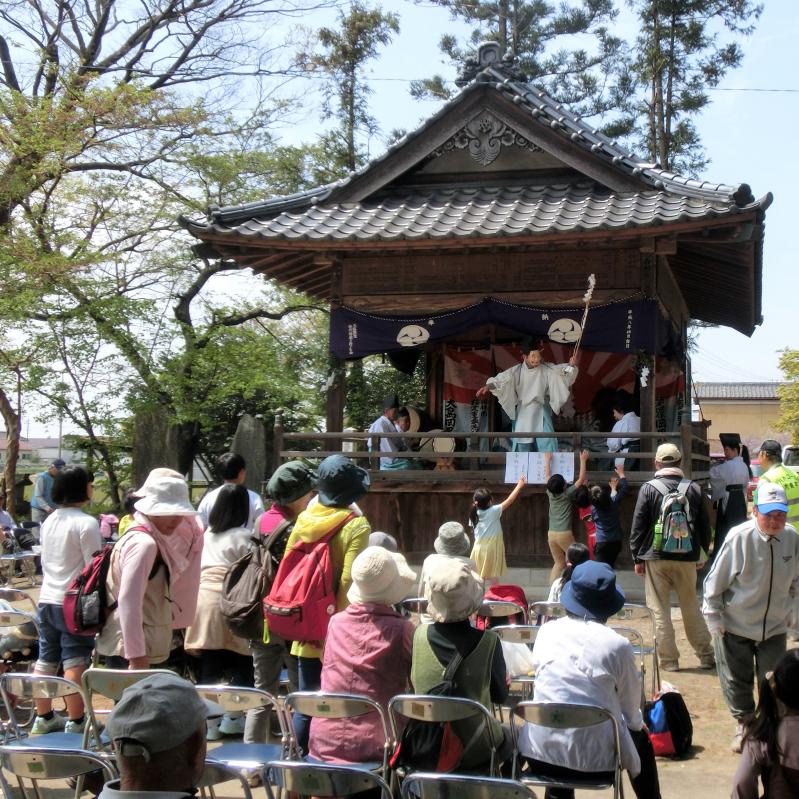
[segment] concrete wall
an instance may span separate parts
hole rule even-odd
[[[711,421],[708,433],[711,453],[721,453],[719,433],[739,433],[744,444],[748,446],[753,455],[764,439],[773,437],[782,443],[790,443],[788,434],[777,430],[774,425],[779,415],[780,407],[778,400],[711,400],[705,399],[700,402],[704,418]]]

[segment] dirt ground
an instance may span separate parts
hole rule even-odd
[[[693,799],[729,799],[732,779],[736,769],[738,757],[730,751],[730,743],[736,728],[723,700],[716,672],[699,670],[698,662],[685,637],[679,610],[672,611],[680,654],[681,672],[662,672],[661,679],[669,682],[683,695],[692,717],[694,730],[692,751],[689,756],[678,760],[657,758],[663,799]],[[63,784],[51,783],[52,789],[42,782],[41,789],[42,799],[68,799],[73,795]],[[216,794],[218,799],[242,799],[243,793],[233,782],[217,787]],[[577,791],[578,798],[611,796],[612,792]],[[628,799],[635,796],[625,776],[625,795]],[[262,789],[255,789],[255,797],[263,796]],[[537,791],[537,797],[543,797],[543,791]],[[13,793],[19,798],[19,793],[15,787]],[[31,593],[38,596],[38,590],[34,589]]]

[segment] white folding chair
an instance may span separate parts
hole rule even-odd
[[[386,775],[392,739],[386,714],[381,705],[373,699],[359,695],[318,691],[320,692],[294,692],[285,697],[284,704],[287,710],[300,713],[311,718],[342,719],[355,718],[372,713],[378,714],[383,735],[381,760],[359,763],[358,767]],[[297,759],[298,747],[292,734],[291,759]],[[308,762],[318,762],[314,759],[306,756],[304,760]]]
[[[519,773],[518,731],[515,724],[511,725],[514,743],[513,777],[528,786],[543,786],[547,788],[569,788],[575,790],[606,790],[612,787],[614,799],[618,799],[623,796],[621,760],[620,735],[618,722],[611,712],[598,706],[564,703],[522,702],[513,709],[513,713],[525,723],[552,729],[580,729],[608,723],[612,731],[613,761],[612,776],[610,780],[595,776],[558,778],[529,772]]]
[[[289,792],[302,796],[325,797],[344,797],[367,790],[380,788],[382,799],[392,799],[391,789],[386,781],[377,773],[351,766],[314,763],[308,763],[304,761],[274,761],[266,764],[263,774],[263,780],[269,799],[274,799],[273,786],[281,792]]]
[[[451,799],[456,796],[460,799],[537,799],[531,789],[519,781],[501,778],[435,773],[414,772],[406,777],[402,784],[401,799]]]
[[[196,688],[200,696],[219,705],[225,713],[244,712],[265,707],[272,708],[278,720],[281,731],[281,744],[259,743],[227,743],[209,749],[206,756],[206,763],[221,763],[228,766],[250,771],[263,768],[267,762],[285,759],[288,755],[291,738],[286,714],[279,700],[267,692],[258,689],[223,685],[198,685]]]
[[[54,732],[43,735],[30,736],[16,718],[16,708],[20,700],[33,704],[38,699],[56,700],[77,694],[81,696],[88,712],[88,703],[81,687],[76,683],[61,677],[23,673],[10,672],[0,675],[0,693],[8,719],[4,732],[3,743],[23,747],[32,747],[40,749],[75,750],[99,747],[99,738],[96,726],[89,717],[83,733]]]
[[[467,698],[416,694],[405,694],[392,697],[388,706],[388,713],[392,737],[396,743],[400,740],[401,719],[413,719],[434,723],[457,723],[477,718],[481,731],[484,727],[488,732],[490,756],[489,765],[489,776],[498,776],[497,754],[502,741],[496,739],[494,728],[492,724],[493,717],[488,709],[479,702]],[[468,741],[465,746],[468,750]]]
[[[524,619],[523,623],[527,623],[528,619],[528,610],[527,606],[514,602],[506,600],[498,600],[484,599],[476,611],[477,616],[489,619],[494,618],[509,618],[521,613]],[[507,625],[513,622],[506,622]]]
[[[38,783],[43,780],[65,780],[71,777],[80,778],[90,772],[102,770],[105,781],[115,780],[118,775],[112,761],[100,753],[77,749],[68,751],[20,746],[16,744],[0,744],[0,766],[2,770],[15,776],[23,797],[28,798],[23,779],[30,779],[36,798],[41,799]],[[15,799],[5,778],[1,777],[5,799]]]
[[[134,670],[95,668],[89,668],[82,675],[81,679],[86,706],[87,714],[92,729],[99,730],[102,726],[97,718],[110,714],[112,707],[98,708],[95,703],[95,697],[100,696],[114,703],[118,702],[126,688],[147,677],[157,674],[168,674],[174,677],[174,672],[162,669]],[[106,740],[102,742],[103,748],[108,748],[112,742]]]
[[[539,625],[504,625],[492,628],[493,631],[504,643],[527,646],[531,651],[541,626]],[[535,675],[527,671],[523,673],[514,673],[514,670],[509,668],[508,672],[511,682],[510,690],[512,695],[519,697],[519,702],[532,698],[534,689]],[[502,720],[502,712],[500,707],[499,712]]]
[[[660,678],[656,634],[656,626],[654,613],[648,606],[636,603],[626,603],[619,612],[609,619],[609,624],[619,620],[629,626],[630,622],[642,622],[646,629],[647,634],[642,636],[643,640],[640,650],[637,654],[651,659],[651,697],[655,696],[660,689]]]
[[[558,602],[538,601],[530,602],[529,609],[529,618],[534,624],[540,624],[548,620],[563,617],[567,615],[565,608]]]

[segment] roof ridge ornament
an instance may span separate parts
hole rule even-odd
[[[501,44],[495,41],[486,41],[479,44],[476,55],[466,58],[455,82],[458,87],[462,88],[479,77],[483,70],[490,68],[503,74],[506,78],[526,83],[527,79],[518,67],[518,59],[510,48],[502,56],[501,52]]]

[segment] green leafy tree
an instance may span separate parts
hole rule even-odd
[[[363,157],[358,141],[358,134],[374,135],[378,129],[376,120],[369,112],[368,99],[372,91],[365,79],[363,72],[365,64],[377,57],[381,46],[387,45],[399,30],[399,19],[396,14],[383,12],[380,8],[370,8],[359,0],[353,0],[348,9],[338,11],[338,29],[322,27],[315,34],[321,52],[311,50],[298,54],[297,63],[302,69],[328,76],[323,91],[323,112],[325,118],[337,120],[338,126],[326,136],[327,145],[334,158],[346,171],[353,171],[362,163]]]
[[[514,57],[519,71],[528,80],[542,86],[552,95],[581,115],[597,114],[619,106],[631,88],[624,58],[623,41],[611,34],[609,28],[617,14],[612,0],[581,0],[557,5],[544,0],[434,0],[435,4],[448,9],[453,18],[473,27],[465,42],[450,32],[441,37],[440,48],[446,57],[463,69],[481,41],[497,41],[504,52]],[[412,82],[411,89],[412,96],[446,98],[454,91],[439,74],[428,79]],[[470,79],[471,73],[467,70],[461,80]],[[571,47],[576,42],[584,42],[587,46]]]
[[[778,428],[789,433],[792,444],[799,444],[799,350],[785,349],[781,354],[779,365],[784,375],[785,383],[778,388],[778,394],[780,401],[780,416],[778,420]]]
[[[643,132],[634,143],[664,169],[695,176],[708,164],[694,120],[710,101],[708,90],[717,86],[729,71],[738,67],[743,59],[742,40],[752,32],[763,8],[749,0],[628,0],[640,20],[641,29],[636,42],[633,71],[642,95],[632,106],[626,130],[635,138],[637,130]]]

